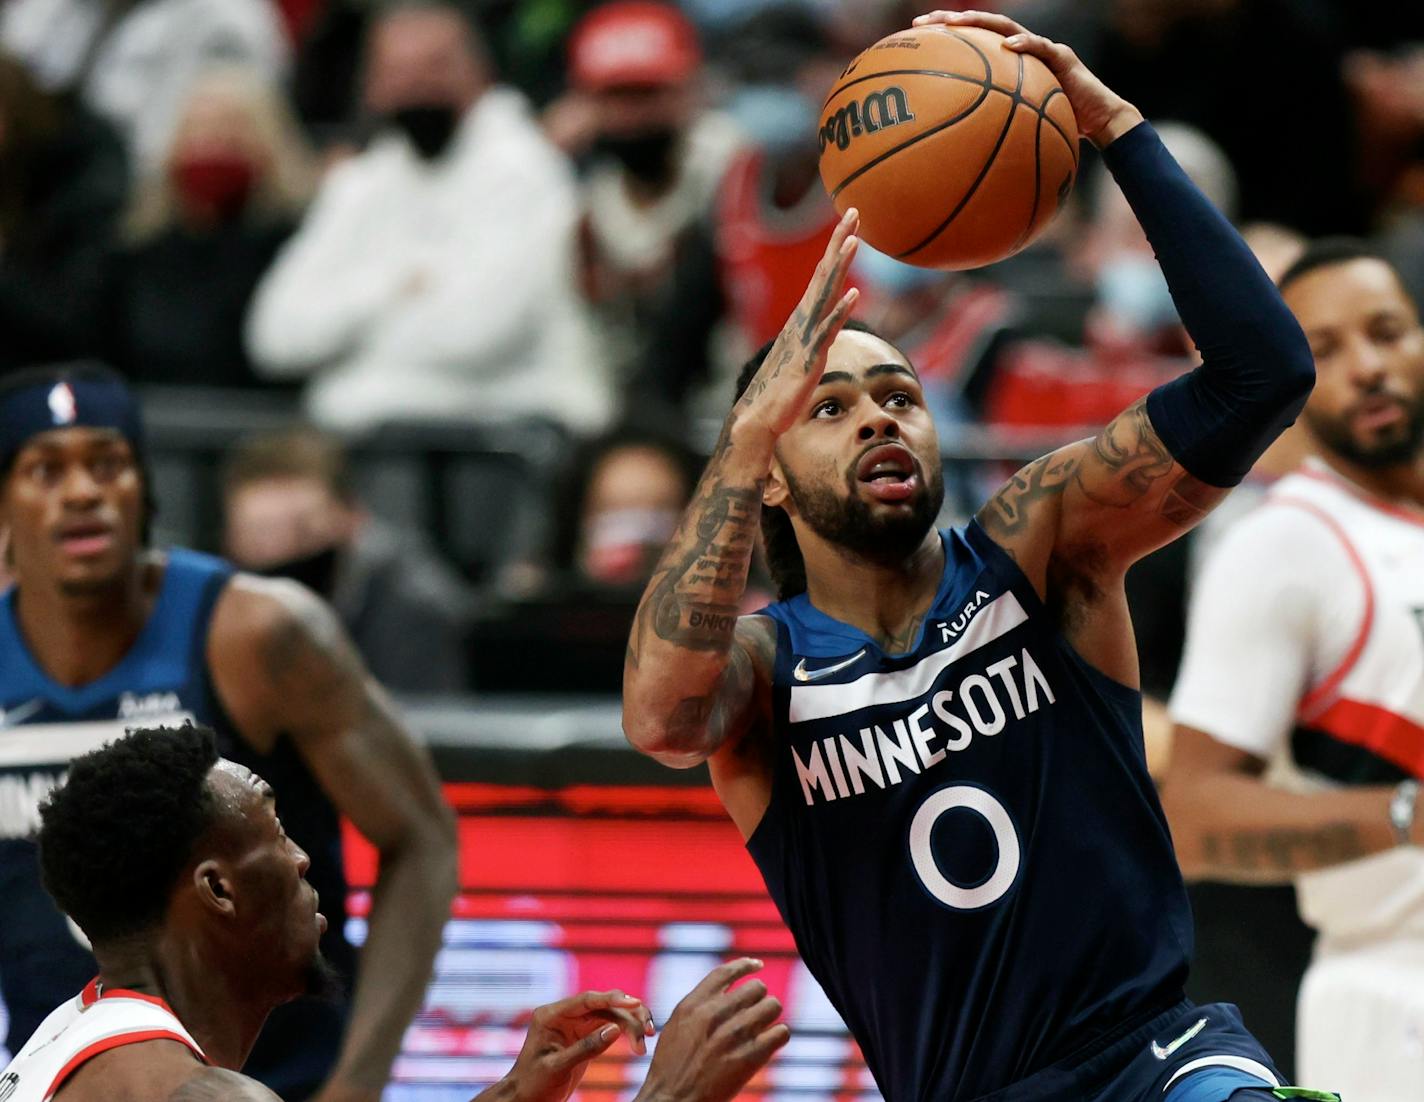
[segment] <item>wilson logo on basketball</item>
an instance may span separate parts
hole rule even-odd
[[[823,152],[833,142],[842,151],[846,150],[854,139],[866,133],[874,133],[915,119],[904,90],[896,85],[870,94],[859,102],[853,101],[827,117],[820,132],[820,148]]]

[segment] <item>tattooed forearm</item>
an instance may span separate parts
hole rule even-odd
[[[636,665],[650,636],[690,650],[724,650],[732,639],[752,554],[760,513],[761,481],[746,487],[724,485],[715,461],[700,485],[692,505],[659,564],[638,611],[630,641],[629,660]]]
[[[991,535],[1000,540],[1017,535],[1026,527],[1036,506],[1044,500],[1061,495],[1071,478],[1078,462],[1074,457],[1053,453],[1037,460],[1015,474],[983,508],[978,515],[980,522]]]
[[[1306,829],[1280,828],[1235,831],[1229,833],[1207,832],[1202,838],[1203,855],[1208,866],[1223,873],[1270,873],[1275,874],[1301,872],[1342,863],[1363,856],[1368,850],[1355,826],[1341,822]]]

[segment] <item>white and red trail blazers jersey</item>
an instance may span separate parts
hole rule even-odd
[[[47,1102],[84,1063],[104,1052],[117,1047],[153,1040],[172,1040],[187,1046],[201,1062],[207,1063],[204,1052],[163,999],[123,989],[102,989],[95,979],[80,994],[58,1007],[49,1015],[0,1076],[0,1102]]]
[[[1402,509],[1371,497],[1314,459],[1274,485],[1263,504],[1228,531],[1211,555],[1193,593],[1187,645],[1171,708],[1173,720],[1268,761],[1271,781],[1295,789],[1354,784],[1386,784],[1424,775],[1424,513]]]

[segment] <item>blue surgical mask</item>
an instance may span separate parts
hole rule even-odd
[[[880,291],[893,296],[908,294],[943,281],[947,275],[943,271],[911,265],[872,248],[861,241],[853,265],[853,270],[858,280]]]
[[[774,155],[798,149],[815,150],[818,139],[818,106],[791,86],[772,84],[746,85],[734,94],[726,106],[727,112],[752,142]]]
[[[1096,282],[1097,301],[1107,312],[1122,323],[1143,332],[1152,332],[1178,322],[1177,312],[1162,270],[1151,256],[1135,253],[1122,253],[1106,262],[1099,271]]]

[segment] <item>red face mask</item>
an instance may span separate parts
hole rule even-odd
[[[208,153],[189,156],[174,164],[172,170],[173,183],[182,202],[196,212],[214,215],[225,221],[238,216],[246,206],[256,183],[256,168],[249,159],[238,154]]]

